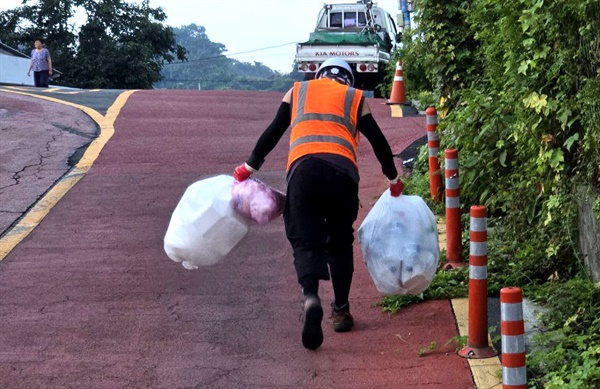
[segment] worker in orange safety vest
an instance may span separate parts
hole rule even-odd
[[[316,72],[314,80],[298,82],[286,93],[274,119],[259,138],[247,162],[233,169],[236,181],[243,181],[260,168],[266,158],[287,130],[291,126],[290,146],[287,167],[287,192],[284,219],[287,238],[292,246],[296,273],[305,299],[303,316],[302,341],[304,347],[313,350],[321,346],[323,339],[322,323],[323,311],[318,293],[320,280],[331,280],[334,292],[332,307],[333,328],[335,332],[351,331],[355,321],[350,312],[349,296],[354,268],[353,261],[354,223],[358,214],[359,201],[358,196],[359,175],[357,163],[357,149],[361,132],[370,142],[384,174],[389,179],[391,195],[396,197],[402,195],[403,185],[395,166],[390,146],[373,117],[361,90],[353,88],[354,78],[351,68],[344,60],[333,58],[325,61]]]

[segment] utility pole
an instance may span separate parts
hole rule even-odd
[[[398,19],[397,21],[399,26],[403,31],[405,28],[410,29],[411,27],[411,14],[414,10],[414,0],[399,0],[399,10],[401,10],[402,15],[398,15]]]

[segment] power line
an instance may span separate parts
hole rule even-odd
[[[251,80],[241,79],[237,80],[225,79],[164,79],[157,82],[157,83],[166,82],[192,82],[215,83],[232,83],[236,82],[243,83],[281,83],[294,82],[294,80],[290,78],[275,80]]]
[[[250,50],[248,51],[231,54],[229,54],[230,56],[235,55],[237,55],[249,53],[276,48],[286,46],[292,44],[296,44],[300,42],[301,41],[292,41],[294,42],[283,43],[285,44],[276,45],[268,47]]]
[[[272,57],[283,56],[287,56],[290,54],[288,53],[277,53],[275,54],[271,54],[261,55],[261,58]],[[238,57],[237,59],[253,58],[251,56],[249,57]]]
[[[236,56],[238,55],[252,53],[265,50],[286,46],[292,44],[296,44],[302,41],[295,41],[286,43],[283,44],[260,48],[242,52],[227,54],[221,54],[217,56],[202,58],[190,61],[175,62],[167,63],[166,65],[186,64],[206,61],[209,60],[221,58],[226,58],[232,56]]]

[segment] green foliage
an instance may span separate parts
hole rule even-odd
[[[600,98],[600,78],[597,74],[596,77],[591,77],[583,80],[584,86],[577,95],[577,100],[580,104],[582,125],[586,130],[580,137],[579,145],[581,149],[579,155],[581,159],[580,164],[586,168],[581,173],[596,189],[600,194],[600,143],[598,140],[600,137]],[[596,65],[600,60],[600,49],[592,50],[592,45],[598,46],[600,31],[599,23],[595,23],[595,27],[596,41],[591,41],[583,47],[589,52],[589,57],[594,57]],[[596,72],[600,71],[596,66]],[[596,215],[600,215],[599,211]]]
[[[161,22],[167,19],[161,8],[153,9],[148,6],[148,0],[144,0],[140,6],[121,1],[81,2],[87,14],[87,21],[79,30],[79,48],[75,57],[73,73],[77,76],[76,81],[79,86],[86,88],[151,88],[154,83],[160,79],[161,70],[165,62],[171,62],[177,58],[184,59],[185,49],[176,44],[172,28],[163,26]]]
[[[468,343],[468,336],[467,335],[463,336],[457,336],[450,339],[443,346],[447,346],[453,343],[455,344],[455,351],[457,352],[467,345]],[[491,329],[488,331],[491,332]]]
[[[532,291],[533,298],[546,307],[539,321],[547,327],[546,331],[535,336],[536,346],[528,356],[527,365],[532,377],[531,383],[536,386],[543,386],[547,388],[588,388],[600,384],[600,306],[598,302],[600,298],[600,289],[585,279],[576,278],[563,283],[548,283],[537,288]]]
[[[387,74],[394,75],[397,61],[401,60],[403,64],[403,75],[405,82],[406,96],[412,100],[418,100],[417,96],[420,91],[434,91],[434,85],[428,80],[426,70],[426,64],[422,53],[426,50],[424,40],[418,31],[407,29],[402,36],[402,43],[394,54],[393,59],[390,63],[389,69],[393,64],[393,70]],[[392,76],[390,82],[385,84],[391,84]]]
[[[413,90],[431,90],[438,95],[450,100],[454,99],[454,92],[468,87],[477,79],[480,69],[480,59],[474,54],[480,44],[474,39],[475,35],[466,21],[466,15],[472,12],[471,7],[472,0],[449,0],[442,2],[434,0],[420,0],[418,4],[418,8],[415,14],[415,23],[418,27],[404,35],[403,48],[400,55],[406,59],[407,73],[407,83],[414,77],[419,77],[421,83]],[[411,59],[414,65],[410,65]]]
[[[434,69],[445,85],[453,85],[454,111],[438,126],[442,135],[442,148],[458,148],[461,172],[461,204],[486,204],[491,215],[498,218],[501,243],[497,249],[505,260],[497,260],[498,266],[510,265],[515,269],[506,279],[544,279],[555,272],[561,277],[569,277],[578,271],[576,239],[573,235],[576,230],[577,210],[572,188],[580,181],[596,184],[598,179],[598,111],[598,76],[591,71],[588,61],[600,55],[591,49],[597,47],[598,23],[593,24],[586,15],[593,14],[592,4],[555,3],[542,7],[538,1],[518,1],[500,2],[481,0],[447,6],[443,12],[428,2],[418,3],[425,10],[420,13],[423,42],[432,39],[436,45],[427,45],[429,51],[418,53],[429,69]],[[463,61],[454,63],[451,58],[441,61],[444,51],[437,51],[442,45],[458,47],[460,42],[449,39],[457,39],[470,48],[473,58],[467,60],[466,51],[461,51]],[[462,14],[463,22],[453,24],[454,34],[449,34],[448,22]],[[481,77],[470,77],[473,64],[480,64]],[[404,51],[418,50],[423,44],[421,40],[415,39],[414,47]],[[461,68],[457,76],[463,82],[452,84],[454,77],[449,75]],[[476,43],[467,45],[465,36],[475,36]]]
[[[403,179],[405,186],[404,193],[409,194],[420,194],[426,202],[429,208],[437,215],[443,215],[445,210],[444,205],[440,202],[434,202],[429,194],[430,192],[429,171],[428,162],[428,149],[427,145],[423,145],[419,150],[419,153],[417,157],[410,176]]]
[[[577,230],[578,213],[576,188],[582,185],[600,191],[600,28],[600,3],[596,0],[569,1],[565,0],[474,0],[437,2],[432,0],[418,1],[418,28],[405,43],[400,55],[415,61],[415,69],[426,69],[427,91],[451,98],[452,109],[438,127],[442,141],[441,149],[458,148],[459,155],[463,225],[467,218],[470,205],[481,204],[488,208],[488,284],[490,293],[496,293],[506,285],[519,285],[549,309],[543,320],[549,330],[537,339],[537,349],[531,353],[529,373],[533,387],[592,387],[600,385],[598,335],[600,331],[598,320],[598,289],[588,280],[579,254]],[[407,183],[407,191],[429,198],[427,155],[422,153]],[[382,308],[392,312],[410,303],[436,297],[428,290],[421,296],[391,296],[383,299]],[[448,272],[440,272],[431,285],[447,297],[456,291],[450,280],[440,279]],[[596,213],[600,214],[600,200],[593,205]],[[444,214],[434,203],[435,214]]]
[[[53,65],[63,73],[62,77],[58,82],[72,86],[88,88],[151,88],[154,83],[160,79],[160,72],[165,63],[185,59],[185,48],[176,44],[173,30],[161,23],[167,18],[161,8],[154,9],[149,7],[149,0],[144,0],[139,5],[120,0],[86,1],[84,0],[25,0],[21,7],[0,13],[0,38],[7,44],[26,52],[26,48],[32,45],[35,38],[44,37],[53,58]],[[84,11],[87,17],[77,32],[70,19],[80,6]]]
[[[218,90],[228,89],[243,90],[273,90],[286,91],[292,86],[294,79],[289,75],[283,75],[258,62],[253,64],[241,62],[225,57],[224,53],[226,49],[224,45],[210,41],[204,27],[193,24],[174,29],[177,43],[187,49],[187,62],[176,62],[166,65],[162,72],[162,80],[154,85],[158,88]]]
[[[384,297],[379,304],[385,312],[396,313],[403,307],[426,300],[446,298],[467,297],[468,275],[468,268],[464,267],[450,271],[438,271],[433,280],[429,288],[423,293],[419,295],[393,295]]]
[[[445,347],[451,344],[455,344],[455,352],[457,352],[467,345],[468,341],[468,336],[457,336],[450,339],[444,343],[444,347]],[[437,349],[439,345],[436,341],[431,341],[429,345],[418,350],[418,356],[421,357],[427,354],[432,352]]]
[[[540,1],[516,1],[498,2],[482,0],[475,2],[469,20],[481,45],[481,57],[485,58],[483,80],[460,92],[460,104],[440,127],[444,130],[444,145],[458,146],[464,168],[461,172],[461,198],[472,204],[486,204],[492,215],[504,217],[506,241],[511,241],[511,231],[522,246],[513,248],[513,259],[521,257],[533,262],[531,255],[541,262],[539,276],[545,276],[548,271],[559,271],[562,277],[571,276],[576,269],[577,249],[573,243],[577,212],[572,189],[577,179],[584,180],[594,175],[589,161],[597,157],[582,153],[580,139],[589,137],[590,130],[598,137],[597,129],[582,126],[577,84],[591,75],[585,73],[587,60],[579,45],[580,31],[587,23],[586,8],[566,1],[553,2],[542,7]],[[539,236],[547,237],[546,247],[537,247],[538,255],[524,242],[523,231],[535,231],[531,239],[539,240]]]
[[[25,0],[23,6],[0,13],[0,40],[28,54],[35,38],[43,37],[52,56],[54,66],[63,74],[55,83],[85,88],[145,88],[271,90],[285,91],[299,78],[298,74],[281,74],[260,63],[246,63],[227,58],[224,54],[226,50],[224,45],[210,41],[203,26],[193,24],[174,29],[162,24],[167,18],[161,8],[150,8],[148,0],[135,4],[122,0],[87,1],[83,0]],[[80,27],[75,28],[71,23],[76,10],[82,10],[87,17]]]
[[[378,305],[382,308],[383,311],[393,313],[397,313],[401,309],[407,306],[424,301],[423,293],[419,295],[392,295],[384,297]]]
[[[77,41],[77,37],[69,23],[74,14],[75,0],[46,0],[37,2],[23,1],[22,6],[11,10],[0,12],[0,41],[29,55],[33,48],[33,44],[36,39],[43,39],[52,56],[54,66],[62,70],[68,65],[69,60],[73,58]],[[31,2],[34,5],[26,5]]]
[[[391,90],[395,73],[396,63],[390,60],[384,69],[384,73],[383,82],[376,86],[375,90],[378,94],[380,96],[388,98],[391,96]]]
[[[421,111],[425,111],[429,107],[437,107],[439,102],[439,96],[433,93],[426,90],[422,90],[413,95],[413,101],[415,108]]]
[[[429,345],[423,348],[419,349],[418,353],[419,357],[421,357],[430,352],[434,351],[438,346],[437,342],[435,341],[431,341]]]

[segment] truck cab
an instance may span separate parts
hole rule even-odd
[[[336,4],[326,5],[320,10],[315,31],[319,31],[339,33],[348,33],[352,34],[363,33],[369,28],[369,21],[368,11],[361,2],[356,4]],[[394,46],[399,40],[398,30],[394,21],[390,14],[374,5],[371,9],[373,30],[380,38],[390,46]]]

